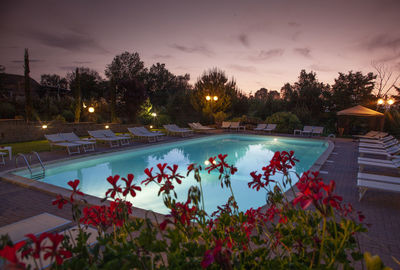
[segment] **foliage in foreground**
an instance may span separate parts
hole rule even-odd
[[[210,215],[205,212],[201,175],[202,167],[195,164],[188,165],[186,177],[193,176],[198,185],[190,187],[186,200],[178,202],[174,186],[181,183],[185,177],[178,173],[178,165],[158,164],[156,169],[152,168],[144,171],[147,178],[140,183],[145,186],[153,182],[160,186],[158,195],[163,197],[165,205],[170,209],[170,213],[164,220],[136,219],[129,218],[133,211],[132,205],[126,198],[134,197],[142,188],[134,183],[134,174],[128,174],[126,178],[117,175],[106,178],[112,187],[105,194],[105,200],[110,199],[109,203],[102,205],[85,205],[85,200],[78,200],[78,196],[85,196],[78,188],[79,180],[67,182],[72,189],[70,197],[64,199],[61,195],[52,203],[60,208],[71,203],[74,220],[78,223],[79,233],[75,239],[58,234],[45,233],[38,236],[27,234],[29,240],[13,245],[9,243],[0,250],[0,256],[7,259],[10,265],[24,269],[27,258],[34,259],[33,268],[42,268],[46,259],[51,262],[53,269],[263,269],[353,269],[363,256],[360,251],[356,235],[367,230],[361,223],[364,217],[360,212],[354,211],[351,205],[342,203],[342,198],[335,194],[335,182],[324,183],[317,172],[305,172],[293,187],[290,172],[297,161],[292,152],[276,152],[269,164],[262,168],[262,172],[252,172],[249,188],[265,191],[268,195],[266,208],[248,209],[245,213],[239,210],[231,185],[231,176],[237,172],[236,168],[226,163],[226,154],[209,158],[210,165],[204,169],[209,173],[218,171],[221,188],[228,188],[232,193],[226,204]],[[368,269],[383,269],[382,261],[365,253],[365,259]],[[89,236],[85,231],[85,226],[95,226],[98,231],[97,242],[91,246],[87,243]],[[274,183],[272,176],[282,174],[283,180],[282,184]],[[294,195],[294,200],[290,201],[285,194]],[[282,192],[289,187],[289,193]]]

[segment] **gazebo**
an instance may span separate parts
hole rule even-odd
[[[382,131],[384,124],[384,114],[365,107],[360,105],[356,105],[358,106],[353,107],[337,112],[338,118],[338,129],[339,135],[346,134],[350,134],[354,129],[357,125],[361,126],[360,129],[364,128],[369,130],[364,130],[364,132],[371,130],[378,130]]]

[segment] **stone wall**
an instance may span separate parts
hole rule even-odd
[[[50,123],[46,129],[42,129],[42,124],[38,122],[33,122],[28,124],[23,120],[0,120],[0,144],[16,142],[32,141],[37,140],[41,140],[45,139],[44,134],[51,134],[67,132],[73,132],[79,136],[88,136],[87,130],[92,130],[105,129],[105,125],[109,125],[110,129],[115,132],[122,132],[127,133],[127,127],[131,127],[135,125],[119,124],[97,124],[92,122],[74,123]]]

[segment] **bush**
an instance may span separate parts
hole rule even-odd
[[[165,114],[161,114],[157,116],[154,121],[155,121],[155,125],[159,127],[162,127],[162,125],[170,124],[171,122],[171,117],[170,119],[169,115]]]
[[[11,103],[3,102],[5,103],[0,103],[0,118],[7,119],[13,119],[15,117],[16,111],[14,105],[10,104]]]
[[[293,133],[293,130],[301,128],[301,124],[297,116],[296,115],[289,112],[279,112],[274,114],[267,118],[265,122],[268,123],[273,124],[277,124],[276,130],[277,132],[286,133]]]
[[[107,177],[111,188],[106,192],[104,200],[110,199],[109,204],[99,206],[87,205],[83,198],[84,194],[78,189],[79,180],[69,181],[68,185],[73,189],[71,195],[65,198],[59,195],[53,203],[61,209],[66,205],[71,205],[74,219],[78,224],[79,234],[72,240],[61,234],[45,233],[39,236],[28,235],[29,241],[16,244],[3,244],[0,255],[17,265],[21,263],[15,254],[23,249],[23,254],[42,267],[40,258],[44,255],[51,259],[53,269],[198,269],[204,268],[215,269],[354,269],[355,265],[362,257],[357,241],[358,234],[367,230],[361,223],[364,217],[358,212],[354,211],[351,205],[342,203],[342,198],[335,194],[335,182],[324,183],[317,172],[305,172],[296,184],[299,193],[294,192],[289,174],[296,161],[293,151],[289,152],[276,152],[269,164],[263,168],[261,173],[255,171],[250,174],[251,180],[248,184],[249,188],[265,191],[267,195],[267,208],[249,209],[245,212],[240,211],[235,199],[235,195],[230,187],[230,178],[238,170],[225,162],[226,154],[209,158],[210,165],[205,170],[219,174],[220,186],[230,189],[231,195],[226,205],[220,206],[217,211],[210,215],[205,212],[202,192],[201,166],[191,163],[187,169],[187,176],[192,175],[198,184],[190,188],[186,200],[179,202],[173,188],[185,178],[179,173],[177,165],[157,164],[157,172],[153,168],[144,170],[145,178],[141,183],[144,187],[150,183],[158,184],[160,188],[158,194],[162,196],[165,204],[170,210],[170,215],[154,223],[149,218],[139,219],[130,219],[133,209],[132,205],[126,198],[135,196],[142,188],[133,181],[134,175],[128,174],[126,178],[118,175]],[[87,241],[89,237],[84,231],[84,227],[90,225],[96,227],[98,232],[97,242],[89,247]],[[280,173],[284,180],[282,184],[270,185],[274,181],[269,177]],[[368,269],[377,259],[365,254]],[[290,202],[284,191],[288,188],[289,196],[294,196],[294,200]],[[49,246],[43,244],[45,238]]]
[[[214,119],[215,123],[215,124],[220,125],[221,125],[222,121],[224,121],[227,117],[228,116],[225,112],[221,111],[218,112],[213,114]]]
[[[57,122],[64,123],[66,122],[65,118],[61,115],[55,115],[57,116],[53,117],[53,121]]]
[[[62,117],[68,122],[74,122],[74,113],[72,111],[68,110],[64,110],[62,114]]]

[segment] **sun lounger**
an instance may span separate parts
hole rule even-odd
[[[325,127],[318,126],[314,126],[313,125],[312,130],[311,134],[314,136],[315,135],[321,136],[323,132],[324,128]]]
[[[69,155],[73,154],[80,153],[80,148],[81,144],[69,142],[66,142],[65,139],[58,134],[46,134],[48,135],[44,135],[50,144],[50,146],[54,146],[65,147]],[[73,150],[76,149],[75,151]]]
[[[120,138],[118,138],[106,137],[103,132],[103,130],[95,130],[93,131],[88,131],[88,134],[97,141],[104,142],[108,142],[110,145],[110,147],[119,147],[120,143]]]
[[[94,151],[95,151],[95,146],[96,142],[95,141],[85,140],[81,140],[75,133],[71,132],[72,133],[59,133],[60,136],[67,142],[75,143],[80,144],[85,152]]]
[[[155,142],[157,141],[157,137],[161,135],[153,134],[151,134],[143,132],[144,131],[137,127],[131,127],[133,128],[128,128],[128,131],[132,134],[134,138],[136,137],[140,139],[147,139],[149,143],[150,142]]]
[[[385,132],[375,131],[371,131],[364,135],[354,135],[353,137],[356,139],[373,139],[375,140],[382,139],[388,136],[389,134]]]
[[[368,154],[383,155],[389,157],[390,157],[399,153],[400,153],[400,147],[399,145],[395,145],[385,149],[367,148],[363,147],[359,147],[359,152],[361,155],[362,157],[364,154]]]
[[[193,131],[188,129],[184,129],[179,127],[175,125],[171,125],[172,124],[168,125],[163,125],[163,126],[166,130],[168,134],[175,135],[181,135],[182,137],[189,136],[193,134]]]
[[[44,213],[28,218],[19,221],[2,227],[0,229],[0,235],[8,234],[12,242],[15,243],[26,239],[25,235],[29,233],[36,235],[40,234],[47,231],[53,231],[61,228],[71,223],[71,221],[45,212]]]
[[[230,129],[235,129],[233,130],[239,131],[241,129],[245,130],[245,126],[240,126],[240,122],[231,122]]]
[[[359,142],[359,147],[370,148],[382,149],[386,149],[399,144],[399,141],[396,139],[391,140],[386,142],[368,143]]]
[[[382,175],[363,173],[359,172],[358,174],[357,181],[357,185],[359,189],[359,200],[360,202],[368,189],[374,189],[383,190],[387,191],[400,192],[400,177],[395,177]]]
[[[215,128],[211,128],[211,127],[204,126],[201,124],[197,122],[192,122],[194,123],[188,123],[189,126],[192,130],[197,131],[204,131],[215,130]]]
[[[221,128],[224,129],[229,129],[231,125],[231,122],[229,122],[223,121],[221,125]]]
[[[108,129],[104,130],[102,130],[102,131],[105,136],[105,137],[112,138],[116,138],[120,140],[120,144],[123,145],[129,145],[130,143],[131,137],[126,135],[116,135],[112,130]]]
[[[265,127],[264,131],[268,131],[270,133],[276,129],[277,124],[268,124],[266,128]]]
[[[140,127],[138,127],[136,128],[144,134],[153,135],[157,135],[157,139],[158,141],[163,140],[163,139],[165,135],[163,132],[159,131],[150,131],[144,127],[142,126]]]
[[[365,166],[372,167],[377,167],[395,169],[399,169],[400,167],[400,160],[398,159],[389,160],[385,160],[366,158],[361,158],[363,157],[359,158],[358,157],[359,171],[362,172]]]
[[[263,131],[266,127],[267,129],[267,124],[258,124],[256,128],[252,129],[255,131]]]
[[[304,126],[302,132],[301,130],[301,135],[304,135],[302,136],[306,135],[311,136],[313,129],[313,127],[311,126]]]
[[[395,139],[397,139],[391,135],[388,135],[388,136],[381,138],[376,139],[366,138],[361,138],[360,137],[359,142],[368,143],[385,143]]]

